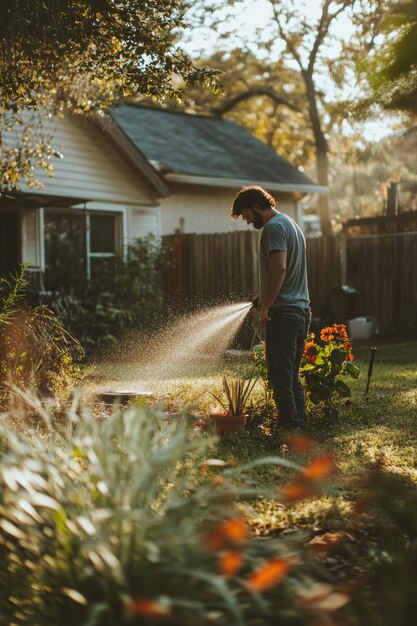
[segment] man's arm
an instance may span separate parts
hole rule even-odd
[[[266,289],[260,312],[260,317],[259,319],[261,326],[265,327],[270,319],[269,311],[276,299],[282,287],[286,272],[286,268],[287,252],[276,250],[269,253],[269,267],[267,276]]]

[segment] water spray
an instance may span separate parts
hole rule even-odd
[[[120,395],[151,393],[160,381],[180,378],[186,375],[201,375],[201,366],[214,365],[221,362],[228,347],[254,303],[247,301],[217,306],[205,309],[178,319],[168,325],[161,331],[150,337],[139,336],[135,346],[129,350],[124,349],[122,344],[118,350],[123,353],[123,364],[118,373],[116,366],[112,373],[116,377],[113,381],[117,388],[102,390],[102,393],[113,394],[120,401]],[[123,377],[123,384],[130,387],[121,389],[119,385]],[[131,373],[126,370],[126,364]]]

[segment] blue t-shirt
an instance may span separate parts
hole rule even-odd
[[[267,276],[269,268],[269,254],[273,251],[287,251],[286,272],[283,284],[277,297],[272,306],[277,307],[290,305],[305,308],[309,307],[309,296],[307,282],[306,251],[306,245],[304,236],[301,230],[294,220],[283,213],[279,213],[271,218],[263,228],[260,243],[260,271],[261,299],[263,300],[265,296]]]

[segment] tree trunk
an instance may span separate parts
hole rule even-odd
[[[329,167],[328,156],[328,143],[323,131],[317,105],[315,88],[312,76],[308,71],[303,71],[303,77],[305,82],[308,102],[309,104],[309,114],[315,141],[316,153],[317,176],[319,185],[328,186],[328,171]],[[328,198],[327,194],[319,196],[319,214],[323,236],[331,235],[332,231]]]

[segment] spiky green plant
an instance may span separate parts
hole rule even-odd
[[[10,323],[11,319],[18,309],[18,305],[24,297],[27,282],[25,275],[27,264],[20,264],[17,269],[16,272],[8,277],[0,276],[0,328],[5,325]]]
[[[215,394],[211,394],[220,404],[227,413],[233,416],[244,415],[246,406],[250,395],[259,377],[253,376],[253,373],[247,378],[238,377],[234,378],[223,377],[223,389],[225,400],[221,397]]]

